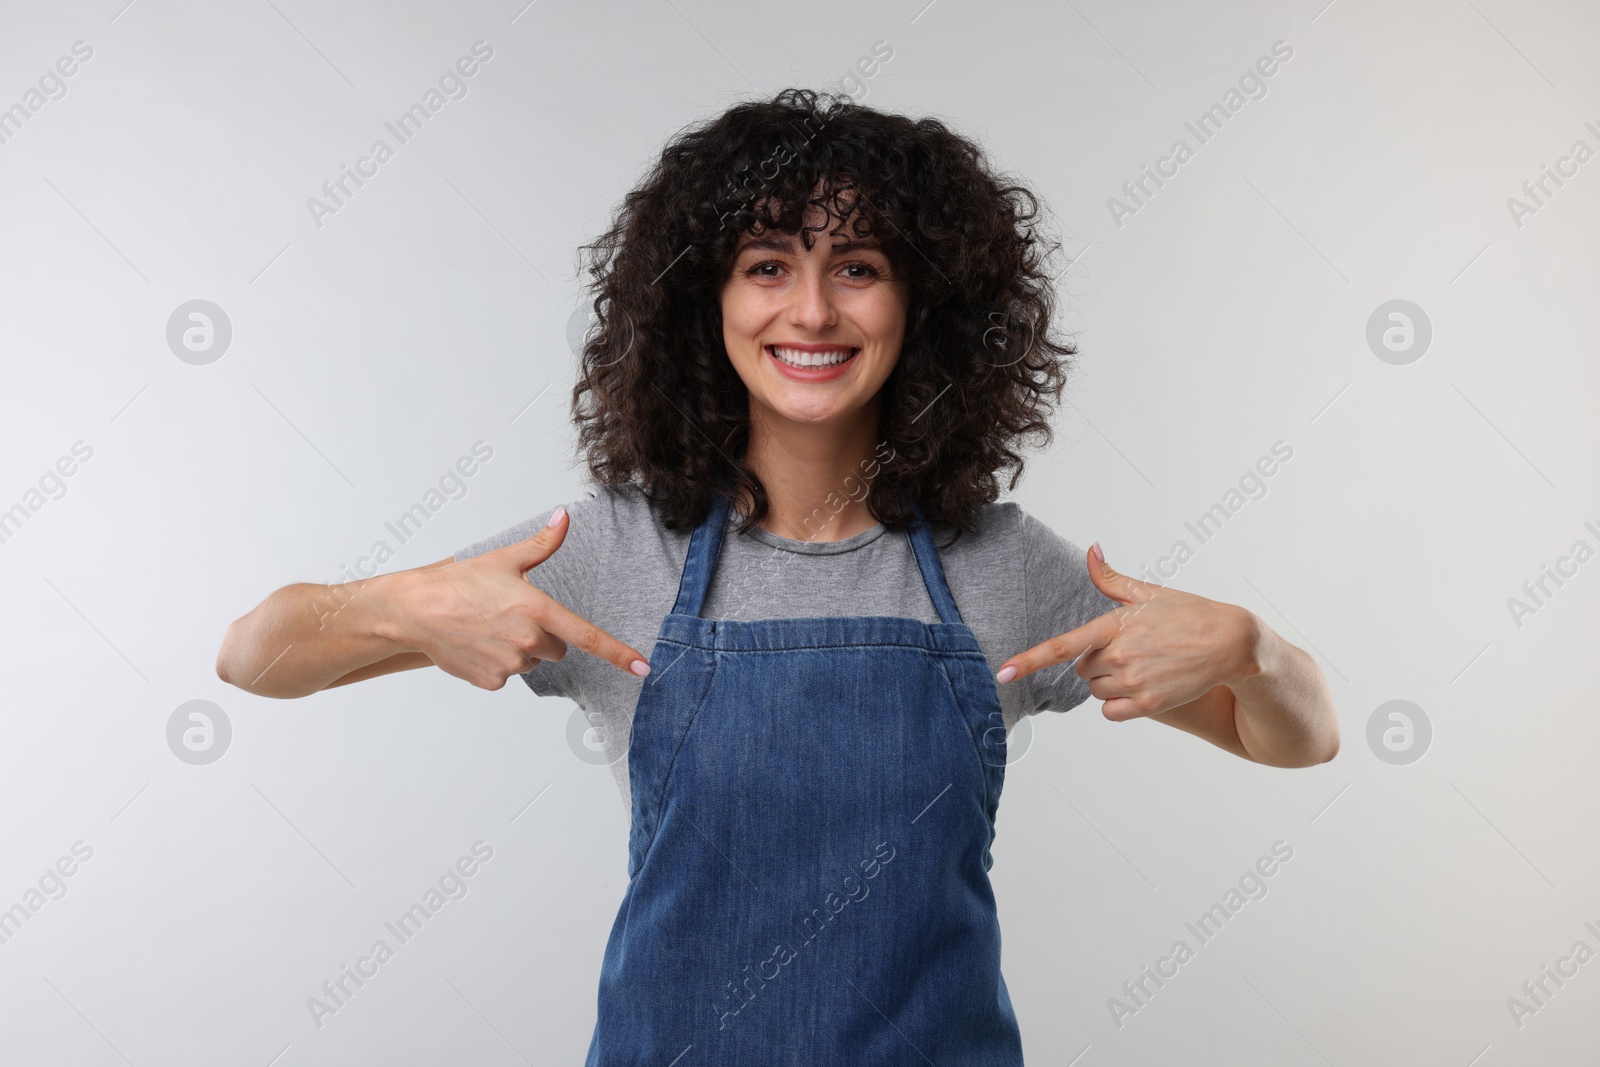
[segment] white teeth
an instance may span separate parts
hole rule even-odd
[[[853,349],[818,352],[809,352],[778,346],[768,346],[776,357],[787,364],[804,367],[814,367],[835,365],[851,357]]]

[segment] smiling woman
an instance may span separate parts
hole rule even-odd
[[[798,89],[766,101],[742,104],[677,136],[621,206],[613,225],[585,249],[598,327],[584,347],[573,408],[592,473],[608,487],[648,486],[669,529],[687,528],[703,517],[719,480],[730,480],[741,492],[740,530],[797,528],[785,514],[769,515],[771,470],[761,471],[761,428],[777,415],[784,431],[819,444],[849,425],[851,451],[870,452],[878,437],[889,441],[899,459],[874,482],[870,504],[849,517],[857,529],[868,512],[894,531],[908,527],[914,498],[929,518],[971,532],[980,509],[1000,493],[1002,473],[1014,489],[1023,465],[1018,446],[1049,443],[1051,409],[1065,383],[1074,347],[1053,332],[1056,297],[1047,263],[1059,247],[1037,228],[1041,209],[1032,191],[995,173],[978,147],[935,118],[913,119]],[[786,374],[770,344],[815,352],[861,349],[840,371]],[[731,210],[727,197],[729,175],[760,176],[743,184]]]
[[[989,873],[1011,728],[1024,716],[1101,697],[1106,719],[1154,718],[1259,763],[1301,767],[1337,750],[1337,722],[1317,668],[1246,610],[1121,576],[999,495],[1019,481],[1024,443],[1044,441],[1075,348],[1052,331],[1055,297],[1036,197],[995,174],[976,145],[933,118],[914,119],[795,89],[769,100],[739,104],[673,138],[586,253],[597,330],[584,341],[571,406],[592,482],[569,507],[555,507],[426,567],[374,577],[323,630],[300,618],[306,587],[287,587],[228,630],[218,672],[259,692],[290,696],[429,664],[491,690],[516,673],[537,693],[576,700],[595,726],[630,817],[627,885],[603,957],[588,1067],[692,1058],[695,1063],[981,1063],[1003,1067],[1022,1063],[1021,1035],[1000,966],[1000,928]],[[872,884],[874,904],[840,922],[836,874],[892,841],[895,873]],[[763,180],[730,210],[730,179],[758,168]],[[781,956],[805,955],[757,1000]]]

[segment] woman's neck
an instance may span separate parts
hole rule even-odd
[[[800,423],[773,417],[772,413],[752,411],[751,436],[745,459],[767,490],[768,513],[760,525],[771,533],[795,540],[825,542],[842,540],[872,528],[876,523],[865,502],[872,475],[876,475],[877,412],[875,408],[847,428],[834,424]]]

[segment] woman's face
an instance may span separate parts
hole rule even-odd
[[[768,231],[759,237],[743,234],[721,296],[724,340],[728,355],[750,394],[753,417],[808,423],[842,422],[866,413],[876,417],[875,399],[899,357],[907,314],[908,285],[896,275],[875,238],[856,239],[846,232],[813,234],[814,246],[807,252],[797,236]]]

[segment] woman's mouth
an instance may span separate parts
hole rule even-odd
[[[812,381],[826,380],[842,375],[859,352],[860,348],[847,346],[807,346],[803,347],[769,344],[763,347],[783,375],[799,380]]]

